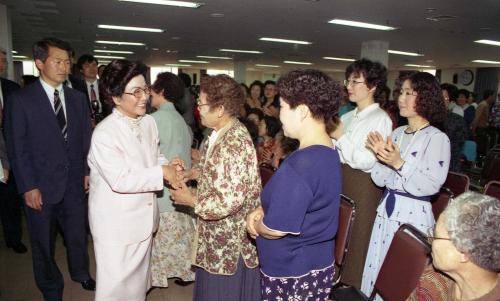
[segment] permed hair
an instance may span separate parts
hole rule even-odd
[[[139,75],[145,76],[147,69],[145,65],[139,62],[134,62],[126,60],[114,60],[106,66],[103,72],[102,77],[102,96],[107,103],[114,107],[114,103],[112,99],[113,96],[117,97],[123,95],[126,86],[130,81],[133,78]]]
[[[492,197],[474,192],[468,191],[453,199],[448,205],[441,215],[445,218],[444,223],[449,236],[453,244],[458,250],[467,254],[473,263],[487,270],[496,272],[500,272],[500,237],[498,234],[498,226],[500,223],[500,201]]]
[[[207,75],[201,78],[200,87],[200,91],[207,94],[207,102],[211,109],[216,105],[222,105],[226,113],[230,116],[238,116],[241,106],[243,106],[245,102],[244,96],[239,84],[234,79],[227,75],[221,74],[213,76]]]

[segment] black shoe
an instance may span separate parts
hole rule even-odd
[[[175,279],[174,282],[175,283],[180,286],[187,286],[195,282],[193,281],[184,281],[181,279]]]
[[[27,252],[27,248],[26,247],[23,243],[19,242],[20,243],[12,244],[7,244],[7,247],[12,248],[15,253],[22,254]]]
[[[96,281],[91,278],[88,279],[88,280],[80,282],[80,285],[81,283],[83,289],[91,291],[95,291],[96,287]]]

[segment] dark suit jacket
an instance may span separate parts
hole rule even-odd
[[[88,172],[87,159],[91,134],[90,115],[85,96],[76,90],[64,87],[67,125],[67,142],[65,142],[49,99],[40,82],[40,80],[14,93],[9,96],[5,117],[5,129],[7,149],[10,163],[16,179],[19,193],[24,193],[36,188],[41,190],[43,202],[55,204],[67,197],[80,199],[84,198],[83,178]]]
[[[71,83],[72,88],[83,93],[88,99],[89,97],[87,87],[84,80],[83,80],[71,74],[68,77],[68,78]]]
[[[4,127],[3,126],[3,109],[7,104],[7,100],[9,95],[15,91],[20,89],[20,86],[16,83],[10,80],[0,77],[1,86],[3,98],[3,106],[2,111],[0,111],[1,116],[0,117],[0,128]],[[7,154],[4,140],[3,131],[0,131],[0,159],[2,163],[3,168],[10,169],[10,165],[7,158]]]
[[[16,83],[10,80],[0,77],[1,84],[2,90],[2,94],[5,99],[8,95],[17,90],[20,89],[20,86]]]

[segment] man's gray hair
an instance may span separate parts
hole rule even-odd
[[[443,212],[445,220],[445,226],[452,242],[458,250],[467,254],[472,262],[481,267],[490,271],[500,272],[500,234],[499,230],[500,220],[500,202],[498,199],[485,195],[470,191],[462,194],[456,198],[452,199],[447,207]]]

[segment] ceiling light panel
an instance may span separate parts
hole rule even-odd
[[[403,55],[408,56],[423,56],[425,55],[417,53],[409,52],[394,50],[388,50],[388,53],[393,54]]]
[[[304,65],[312,65],[312,63],[308,62],[292,61],[283,61],[284,63],[289,64]]]
[[[138,46],[145,46],[145,44],[144,43],[132,42],[113,41],[98,40],[96,40],[95,43],[102,44],[120,45]]]
[[[410,67],[425,68],[435,68],[434,66],[426,65],[410,64],[405,64],[404,66]]]
[[[500,46],[500,41],[488,40],[477,40],[473,42],[477,43],[486,44],[488,45],[499,46]]]
[[[230,57],[225,57],[211,56],[207,56],[199,55],[195,57],[201,58],[214,59],[230,60],[232,60],[232,58]]]
[[[191,2],[187,1],[178,1],[158,0],[119,0],[117,1],[124,2],[131,2],[147,4],[152,4],[163,5],[180,7],[191,8],[197,8],[203,5],[204,3]]]
[[[265,41],[273,42],[288,43],[294,44],[309,45],[313,43],[306,41],[294,40],[275,38],[263,37],[258,40]]]
[[[261,64],[255,64],[256,67],[264,67],[273,68],[277,68],[281,67],[279,65],[275,65]]]
[[[348,61],[351,62],[355,61],[355,59],[347,58],[331,57],[323,57],[323,59],[330,60],[344,61]]]
[[[101,50],[97,49],[95,50],[94,51],[94,52],[99,53],[108,53],[125,54],[132,54],[135,52],[129,51],[113,50]]]
[[[482,60],[473,60],[472,62],[476,63],[491,64],[500,64],[500,61],[483,60]]]
[[[210,63],[209,61],[193,60],[179,60],[179,62],[184,63],[195,63],[206,64]]]
[[[126,26],[110,25],[99,24],[97,27],[103,29],[110,29],[117,30],[132,31],[151,32],[161,33],[165,31],[162,29],[151,28],[141,27]]]
[[[371,29],[388,31],[389,30],[394,30],[397,28],[393,27],[387,26],[369,23],[354,21],[339,19],[333,19],[328,22],[328,23],[340,25],[350,26],[355,27],[366,28]]]
[[[219,51],[227,52],[244,53],[261,54],[264,52],[251,50],[246,50],[230,49],[219,49]]]
[[[112,59],[125,59],[125,57],[121,56],[114,56],[98,55],[93,56],[96,58]]]

